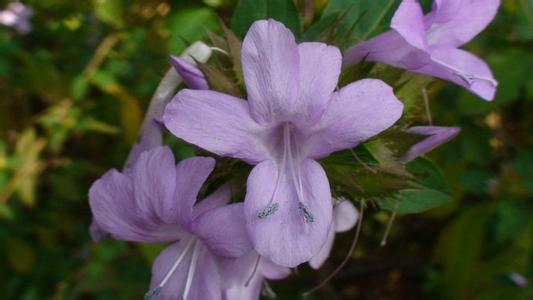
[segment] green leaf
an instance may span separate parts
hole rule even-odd
[[[107,24],[111,26],[119,28],[124,25],[123,16],[124,8],[124,4],[122,0],[93,0],[94,12],[98,19]]]
[[[478,276],[475,272],[475,267],[481,257],[486,231],[486,227],[490,214],[490,208],[486,206],[479,206],[464,211],[461,215],[446,227],[438,243],[437,254],[439,259],[444,265],[444,273],[443,284],[447,287],[446,291],[449,295],[445,299],[458,299],[456,296],[465,288],[469,285],[470,278]]]
[[[418,190],[420,189],[406,189],[397,193],[394,197],[382,198],[378,200],[381,208],[390,211],[394,211],[396,208],[398,214],[410,214],[419,213],[442,205],[451,201],[451,196],[439,191],[428,189]]]
[[[368,39],[368,38],[384,31],[389,27],[390,20],[395,8],[399,2],[399,0],[361,0],[357,1],[349,0],[330,0],[322,15],[322,19],[336,15],[348,9],[348,12],[345,18],[341,22],[339,30],[340,33],[348,32],[351,28],[354,22],[359,22],[352,33],[352,43]],[[357,21],[360,17],[362,18],[358,21]]]
[[[233,81],[231,77],[226,74],[216,66],[208,63],[204,64],[197,62],[200,69],[204,74],[211,90],[213,90],[236,96],[241,96],[239,89]]]
[[[213,29],[218,27],[218,21],[216,16],[210,9],[203,7],[189,7],[187,8],[183,8],[179,10],[173,15],[169,19],[168,27],[171,33],[167,47],[169,53],[178,54],[182,52],[188,45],[187,42],[193,42],[203,38],[207,35],[205,28]]]
[[[496,215],[494,226],[495,241],[500,244],[502,244],[507,241],[516,239],[527,229],[528,217],[527,207],[519,203],[508,201],[502,201],[497,204]]]
[[[398,214],[408,214],[419,213],[439,206],[451,202],[452,199],[449,193],[449,188],[442,172],[438,166],[430,160],[422,157],[416,159],[407,166],[407,170],[416,177],[409,181],[415,188],[403,189],[393,196],[379,199],[378,202],[381,208],[391,211],[397,210]]]
[[[229,51],[231,58],[233,70],[238,83],[242,84],[244,83],[242,66],[241,59],[241,53],[242,43],[235,34],[235,33],[225,26],[222,26],[226,39],[226,44],[228,45]]]
[[[7,244],[7,258],[12,268],[16,271],[20,273],[27,273],[31,271],[35,263],[35,254],[33,248],[25,241],[12,238],[14,239],[8,239]]]
[[[246,33],[254,21],[258,20],[271,18],[283,23],[298,37],[300,33],[300,27],[299,14],[293,0],[240,0],[237,4],[231,20],[231,28],[238,36],[243,37]]]
[[[424,157],[420,157],[408,164],[407,168],[410,173],[416,176],[415,182],[425,188],[433,189],[439,191],[446,193],[450,193],[449,187],[444,176],[440,167],[432,161]]]

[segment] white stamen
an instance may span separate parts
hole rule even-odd
[[[387,240],[391,230],[392,226],[393,223],[396,217],[400,202],[397,202],[394,207],[394,209],[387,224],[384,234],[380,243],[380,246],[384,247],[387,243]]]
[[[179,265],[183,260],[185,256],[193,244],[193,242],[196,240],[193,238],[191,238],[187,244],[183,251],[178,258],[164,278],[159,285],[159,287],[163,287],[169,279]]]
[[[187,300],[195,273],[196,269],[197,262],[200,250],[199,248],[200,244],[196,241],[192,256],[191,262],[187,273],[187,278],[185,287],[182,298],[185,300]]]
[[[302,213],[306,223],[314,223],[314,217],[311,213],[309,209],[303,201],[304,199],[304,193],[303,186],[300,174],[299,169],[295,163],[295,159],[293,156],[292,146],[290,132],[290,124],[286,124],[284,127],[284,143],[287,149],[287,156],[290,166],[290,171],[292,178],[296,191],[298,199],[298,207]]]
[[[210,49],[216,52],[218,52],[224,54],[224,55],[229,56],[229,53],[226,51],[218,47],[216,47],[212,46],[211,48],[210,46]]]

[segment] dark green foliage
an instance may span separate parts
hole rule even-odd
[[[292,30],[300,41],[323,41],[343,48],[386,31],[399,0],[315,0],[310,11],[301,11],[306,1],[276,0],[135,1],[113,0],[92,1],[28,0],[35,10],[32,32],[25,37],[2,25],[0,31],[0,299],[139,299],[148,289],[151,264],[164,245],[142,245],[111,240],[93,244],[88,233],[91,216],[86,197],[91,183],[110,168],[120,169],[134,140],[148,102],[161,77],[169,69],[168,56],[179,54],[191,42],[201,39],[221,49],[202,68],[211,88],[245,98],[240,52],[242,38],[253,21],[264,18],[276,18]],[[477,300],[532,299],[533,265],[533,117],[532,36],[533,6],[526,0],[507,0],[491,27],[466,47],[488,61],[500,83],[496,100],[488,103],[451,84],[376,63],[363,63],[344,70],[338,87],[362,78],[379,78],[390,84],[405,106],[404,115],[394,127],[351,150],[336,153],[319,161],[328,174],[333,195],[346,197],[358,207],[366,203],[361,238],[350,263],[324,288],[307,299],[472,299]],[[297,299],[344,259],[350,243],[352,233],[339,234],[330,259],[318,273],[303,265],[286,281],[270,282],[280,299]],[[430,119],[423,100],[426,91],[431,119],[435,125],[462,127],[461,133],[452,142],[404,166],[397,159],[421,137],[407,134],[402,130],[413,125],[427,125]],[[233,202],[244,200],[246,179],[252,167],[234,159],[216,157],[217,167],[200,193],[203,197],[230,179],[238,187]],[[167,135],[164,140],[173,150],[178,160],[195,155],[212,155]],[[397,212],[386,248],[378,245],[392,212]],[[529,279],[529,287],[518,287],[507,275],[513,271]],[[422,1],[427,10],[432,1]]]

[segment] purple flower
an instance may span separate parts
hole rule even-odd
[[[137,142],[132,148],[129,153],[123,170],[126,174],[139,156],[143,152],[162,145],[163,135],[163,128],[157,121],[161,116],[166,105],[172,97],[181,81],[180,75],[183,79],[183,73],[178,75],[172,67],[166,74],[159,84],[151,100],[142,125],[139,131],[139,138]],[[181,57],[186,60],[205,62],[211,56],[211,49],[205,44],[201,42],[196,42],[185,49]],[[91,237],[94,241],[99,241],[107,236],[107,232],[101,228],[93,221],[90,226],[89,230]]]
[[[309,265],[314,269],[319,269],[329,256],[335,239],[335,234],[340,232],[344,232],[352,229],[355,225],[359,217],[359,212],[352,203],[348,200],[344,198],[339,198],[335,200],[333,224],[330,229],[327,241],[322,248],[319,253],[315,256],[309,261]]]
[[[251,250],[248,254],[234,260],[226,260],[222,262],[224,274],[227,274],[225,281],[227,285],[224,292],[223,300],[243,300],[260,299],[261,290],[266,279],[278,280],[286,277],[290,275],[290,268],[280,266],[273,263],[264,257],[260,257],[257,252]]]
[[[335,91],[341,68],[342,57],[338,48],[319,43],[296,43],[293,34],[280,23],[272,20],[262,20],[254,23],[244,39],[241,57],[248,101],[210,90],[181,90],[166,108],[163,120],[168,129],[179,138],[222,156],[239,158],[255,166],[248,179],[244,208],[247,227],[257,252],[279,265],[292,267],[309,260],[318,253],[326,241],[331,220],[333,207],[328,179],[323,169],[315,160],[327,156],[333,152],[353,147],[389,127],[401,116],[403,105],[397,100],[389,86],[379,80],[368,79],[359,81]]]
[[[349,64],[354,64],[363,60],[376,61],[451,81],[466,88],[486,100],[492,100],[495,94],[497,83],[486,63],[474,55],[458,48],[472,39],[488,25],[495,16],[500,3],[500,0],[435,0],[432,11],[424,16],[420,4],[414,0],[404,0],[394,15],[391,26],[392,30],[353,47],[346,52],[344,63]]]
[[[200,71],[196,65],[190,62],[185,59],[174,56],[171,56],[171,62],[174,67],[176,71],[183,79],[189,88],[193,89],[204,90],[208,90],[208,84],[204,74]]]
[[[223,257],[233,258],[241,256],[251,251],[251,245],[244,227],[243,208],[242,204],[223,205],[229,200],[231,194],[229,188],[225,186],[207,198],[195,205],[197,195],[202,185],[214,167],[214,159],[202,157],[189,158],[175,165],[173,155],[168,147],[157,147],[141,154],[126,175],[112,169],[94,183],[89,192],[89,200],[95,223],[102,229],[117,239],[140,242],[171,243],[155,260],[152,270],[151,291],[146,295],[146,299],[175,299],[179,297],[186,299],[221,299],[222,295],[223,277],[220,272],[216,259]]]
[[[455,137],[460,131],[460,127],[425,126],[417,126],[406,129],[406,132],[417,135],[429,136],[411,147],[400,159],[401,162],[405,163],[409,162],[422,155],[449,141]]]
[[[13,2],[8,5],[6,9],[0,11],[0,23],[13,28],[17,31],[22,34],[28,34],[31,30],[31,25],[29,19],[33,16],[33,12],[32,8],[23,4],[19,2]]]

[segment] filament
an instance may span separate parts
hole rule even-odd
[[[195,239],[193,238],[191,238],[187,244],[185,248],[176,261],[172,267],[158,286],[163,287],[169,279],[179,265],[181,263],[188,251],[191,247]]]
[[[320,289],[336,275],[337,275],[340,270],[344,267],[349,260],[355,249],[360,235],[364,213],[364,206],[366,202],[362,201],[360,207],[360,216],[357,227],[355,235],[347,255],[338,267],[319,284],[310,290],[302,294],[303,297],[306,297],[311,294]]]
[[[387,240],[392,227],[392,225],[396,217],[399,206],[399,202],[398,201],[395,205],[394,209],[388,222],[382,239],[380,245],[381,246],[383,247],[384,246],[387,244]]]
[[[193,251],[193,255],[189,267],[187,274],[187,278],[185,287],[182,298],[185,300],[187,300],[195,273],[199,254],[200,250],[199,247],[199,243],[195,243],[195,247]]]
[[[258,267],[260,263],[261,256],[259,254],[255,263],[251,273],[248,278],[244,286],[247,287],[248,287],[251,281],[256,273],[258,269]]]

